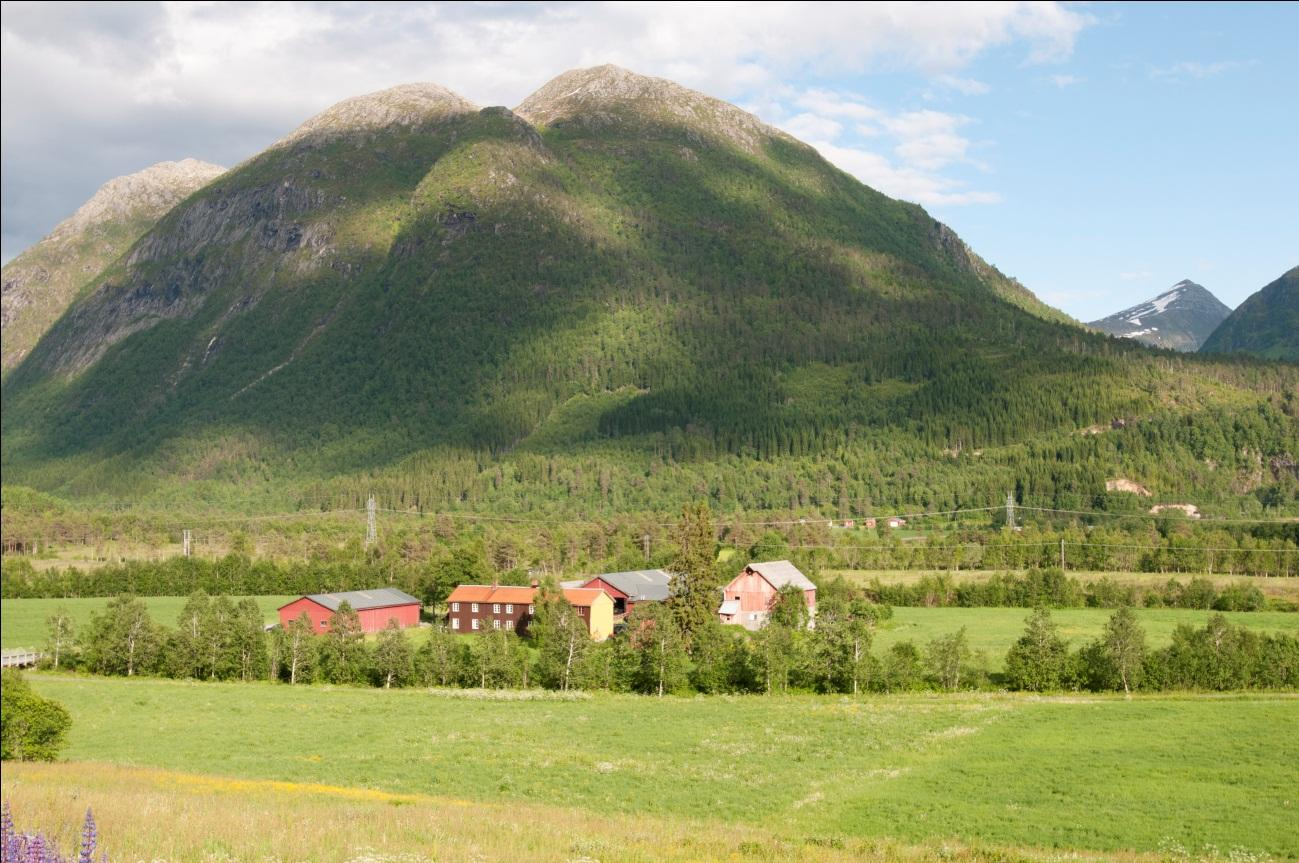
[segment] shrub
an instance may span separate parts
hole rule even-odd
[[[0,688],[0,759],[13,760],[54,761],[63,745],[71,720],[67,710],[55,701],[44,698],[32,692],[27,682],[18,671],[10,669],[3,672]]]

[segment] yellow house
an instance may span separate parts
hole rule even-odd
[[[587,625],[592,640],[603,641],[611,635],[613,630],[613,600],[603,590],[591,588],[568,588],[563,591],[566,599],[577,611]]]

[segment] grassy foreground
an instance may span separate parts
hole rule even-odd
[[[19,825],[51,824],[62,848],[75,848],[85,807],[93,807],[103,840],[117,860],[156,863],[207,863],[231,861],[342,863],[473,863],[501,860],[583,863],[605,860],[633,863],[694,863],[698,861],[789,861],[793,863],[1019,863],[1044,863],[1060,857],[1043,849],[1016,849],[948,842],[915,844],[886,839],[822,837],[786,838],[758,827],[711,823],[697,819],[619,815],[544,804],[491,803],[312,784],[239,779],[83,762],[53,765],[17,764],[6,766],[2,786]],[[1074,862],[1165,860],[1166,855],[1070,854]]]
[[[457,693],[31,676],[36,691],[62,701],[74,715],[68,758],[131,767],[382,792],[508,806],[510,812],[562,805],[609,824],[697,821],[685,834],[709,841],[716,835],[795,846],[886,838],[916,845],[983,843],[1002,847],[1150,853],[1181,847],[1197,853],[1208,846],[1282,858],[1299,856],[1296,833],[1299,697],[1282,695],[1226,697],[1029,697],[1006,695],[658,699],[630,696],[519,699]],[[509,823],[490,817],[502,834],[530,835],[542,827],[520,815]],[[21,796],[5,768],[6,796]],[[528,859],[527,844],[513,848]]]

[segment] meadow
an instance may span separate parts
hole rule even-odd
[[[47,618],[58,608],[66,609],[78,628],[89,620],[91,614],[104,608],[110,598],[59,598],[55,599],[7,599],[0,603],[0,646],[7,648],[39,648],[44,644],[47,634]],[[143,598],[154,620],[168,626],[174,626],[186,601],[186,597],[163,596]],[[254,596],[269,623],[278,621],[276,611],[279,606],[295,598],[291,596]]]
[[[1101,579],[1109,579],[1125,586],[1150,587],[1164,584],[1170,580],[1185,584],[1194,579],[1206,579],[1220,590],[1233,585],[1244,584],[1258,588],[1267,598],[1293,602],[1299,601],[1299,577],[1232,575],[1220,573],[1176,573],[1068,570],[1067,575],[1088,585]],[[992,573],[985,570],[869,570],[827,569],[822,571],[823,578],[842,577],[851,584],[864,587],[876,580],[885,585],[915,585],[925,577],[941,576],[950,579],[956,584],[985,581]]]
[[[1053,849],[1075,849],[1109,859],[1131,852],[1157,859],[1181,848],[1192,858],[1234,853],[1234,859],[1294,858],[1299,852],[1294,825],[1299,756],[1299,697],[1291,695],[1106,697],[937,694],[863,698],[801,696],[664,698],[604,695],[563,698],[509,694],[204,683],[31,675],[34,689],[67,705],[74,718],[67,757],[86,769],[6,765],[3,787],[21,818],[95,805],[106,836],[156,836],[165,860],[262,859],[271,848],[286,859],[352,860],[369,848],[418,850],[433,859],[473,859],[475,842],[490,843],[478,859],[867,859],[1046,859]],[[297,850],[294,811],[310,811],[346,824],[375,820],[349,837],[339,832],[329,855]],[[216,800],[211,814],[171,831],[164,813],[196,806],[209,795]],[[1002,849],[982,858],[968,848]]]
[[[881,624],[876,631],[873,650],[880,655],[898,641],[910,640],[921,646],[930,640],[965,627],[971,650],[985,652],[989,671],[1001,671],[1006,652],[1023,633],[1031,610],[1022,608],[895,607],[892,619]],[[1159,647],[1168,644],[1176,627],[1184,624],[1200,628],[1216,612],[1186,609],[1136,609],[1137,619],[1146,632],[1147,647]],[[1051,609],[1051,616],[1072,650],[1100,636],[1114,610],[1091,608]],[[1299,635],[1299,614],[1291,612],[1222,612],[1231,623],[1262,631]]]

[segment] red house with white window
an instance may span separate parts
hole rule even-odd
[[[279,608],[280,624],[285,627],[306,612],[316,633],[328,631],[330,618],[345,601],[358,613],[363,631],[369,633],[382,631],[393,619],[403,628],[418,626],[421,604],[419,599],[395,588],[382,588],[370,590],[308,595],[303,596]]]

